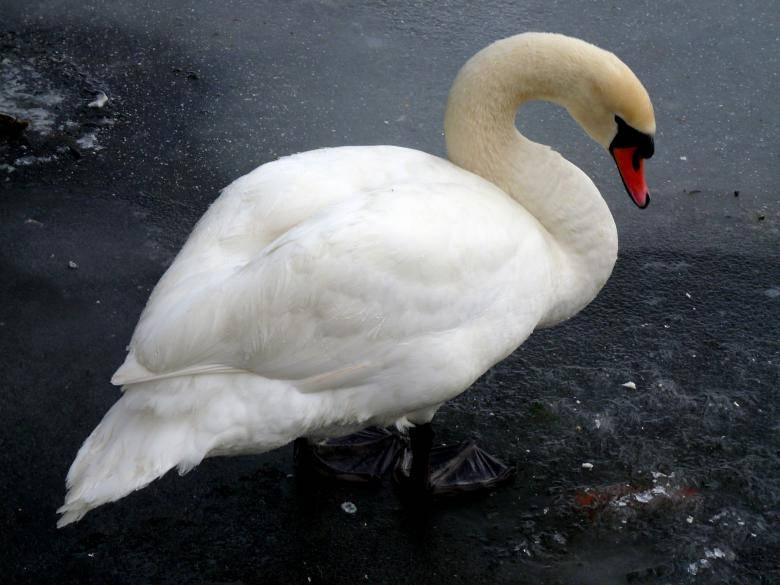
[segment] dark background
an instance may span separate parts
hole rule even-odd
[[[33,120],[21,141],[0,141],[0,490],[0,580],[10,583],[584,583],[779,583],[780,410],[777,397],[780,327],[777,5],[773,1],[499,2],[112,2],[0,0],[0,111]],[[647,166],[654,202],[643,212],[631,205],[608,156],[554,106],[530,103],[517,122],[526,134],[558,149],[592,176],[609,203],[620,230],[621,250],[613,277],[595,302],[568,323],[536,335],[441,412],[435,421],[442,442],[472,438],[519,469],[514,484],[481,498],[436,504],[426,515],[402,508],[389,486],[361,487],[295,479],[289,447],[257,457],[208,460],[183,479],[171,475],[59,532],[54,526],[68,468],[79,446],[119,394],[110,382],[147,296],[202,212],[229,181],[278,156],[333,144],[398,144],[443,155],[442,116],[448,85],[466,58],[495,39],[531,29],[576,35],[617,53],[641,78],[654,101],[658,126],[656,155]],[[110,98],[103,110],[85,107],[100,90]],[[353,516],[341,510],[344,500],[358,506]]]

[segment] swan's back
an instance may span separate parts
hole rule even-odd
[[[458,167],[443,159],[420,151],[394,146],[353,147],[349,146],[314,150],[284,157],[261,166],[230,184],[202,217],[172,264],[155,287],[146,310],[153,310],[157,303],[165,304],[166,293],[185,281],[189,285],[198,281],[203,275],[232,270],[247,263],[274,240],[305,220],[331,205],[378,189],[389,188],[394,185],[459,182],[484,189],[494,188],[483,179]]]
[[[495,194],[498,190],[493,184],[445,160],[420,151],[393,146],[327,148],[291,155],[263,165],[228,185],[199,221],[182,249],[155,287],[140,320],[130,346],[134,345],[148,324],[163,318],[182,302],[182,298],[206,286],[211,286],[254,259],[275,240],[296,226],[331,206],[382,189],[390,189],[395,186],[452,183]],[[121,369],[113,382],[124,384],[133,378]]]
[[[437,157],[406,149],[385,146],[326,149],[293,156],[264,166],[231,184],[204,216],[177,258],[157,285],[137,327],[126,362],[116,373],[113,382],[124,385],[168,376],[249,370],[271,378],[298,379],[312,377],[346,365],[317,340],[329,337],[328,328],[343,329],[337,334],[356,361],[381,353],[382,335],[361,338],[362,321],[372,312],[393,314],[394,295],[411,304],[420,287],[426,287],[428,309],[403,310],[394,318],[382,318],[384,343],[393,344],[424,333],[460,326],[508,288],[507,280],[525,279],[524,329],[531,330],[544,306],[545,274],[549,272],[550,246],[537,222],[496,186]],[[507,268],[520,253],[525,265],[516,274]],[[478,289],[484,278],[496,278],[495,290]],[[466,303],[458,312],[450,297]]]

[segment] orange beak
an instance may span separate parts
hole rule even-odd
[[[627,191],[636,205],[640,208],[644,209],[649,203],[649,190],[647,186],[644,174],[644,157],[640,156],[639,147],[634,146],[630,147],[615,147],[610,150],[616,163],[624,185]]]

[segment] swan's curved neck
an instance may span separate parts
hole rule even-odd
[[[593,299],[611,273],[617,253],[617,238],[615,224],[603,198],[587,176],[557,153],[522,136],[515,127],[516,110],[526,101],[541,99],[558,103],[573,113],[592,96],[582,95],[594,85],[587,78],[587,67],[583,67],[581,47],[576,44],[574,57],[565,37],[537,34],[512,37],[493,44],[476,55],[461,69],[450,92],[445,119],[445,134],[449,159],[454,163],[496,184],[536,218],[548,234],[550,243],[561,260],[557,289],[561,291],[561,300],[543,321],[553,323],[571,316]]]

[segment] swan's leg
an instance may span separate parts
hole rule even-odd
[[[305,438],[296,439],[294,446],[295,461],[298,466],[313,470],[322,475],[342,480],[363,482],[380,480],[395,462],[404,446],[402,439],[396,434],[383,428],[370,427],[351,435],[319,442],[311,442]]]
[[[409,480],[409,487],[419,493],[425,493],[431,490],[430,475],[430,458],[434,433],[430,423],[426,423],[409,429],[411,457]],[[399,465],[403,466],[403,462]]]
[[[429,423],[410,429],[410,446],[399,460],[394,472],[394,480],[402,491],[438,495],[463,493],[491,489],[512,478],[514,470],[480,448],[472,440],[457,445],[432,448],[433,432]]]

